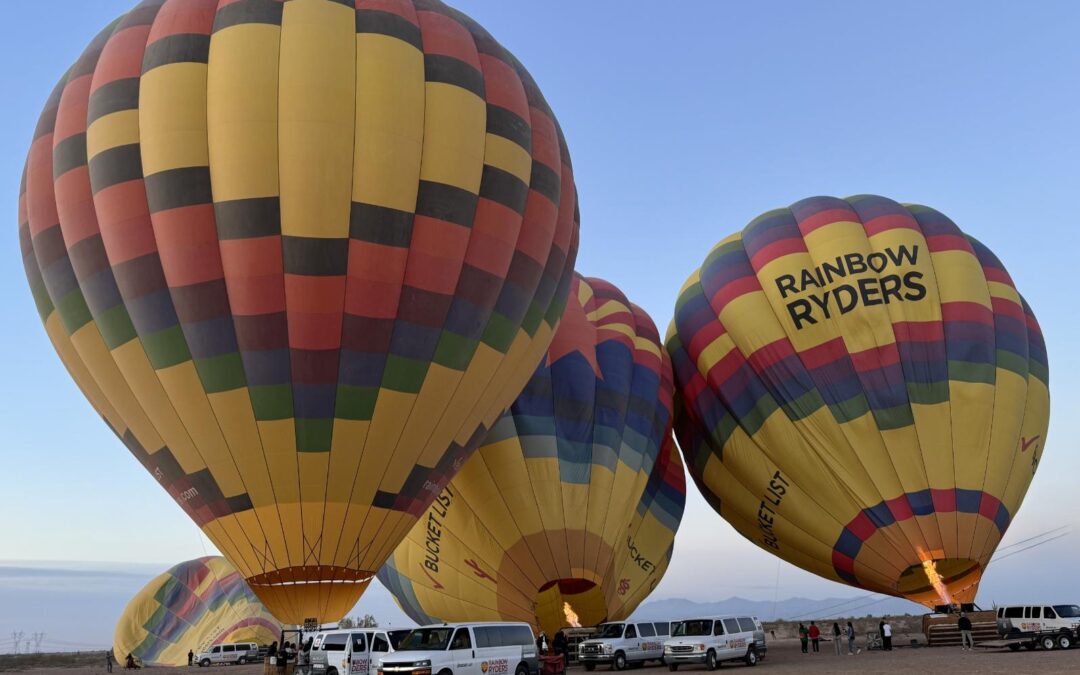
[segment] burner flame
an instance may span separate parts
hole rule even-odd
[[[935,561],[927,556],[922,561],[922,566],[927,577],[931,585],[937,592],[943,604],[951,606],[955,604],[953,599],[942,577],[937,570]]]
[[[577,613],[573,609],[569,602],[564,602],[563,607],[564,615],[569,626],[576,628],[580,628],[579,617]]]

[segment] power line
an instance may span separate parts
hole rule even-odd
[[[793,616],[791,620],[795,620],[817,615],[841,606],[867,599],[875,596],[877,593],[869,593],[869,594],[848,599],[842,602],[821,608],[816,608],[808,612]]]
[[[1070,524],[1067,524],[1045,531],[1041,533],[1000,548],[997,551],[998,553],[1015,547],[1033,540],[1041,538],[1047,535],[1070,527]]]
[[[1069,535],[1072,532],[1065,532],[1063,533],[1017,550],[1010,552],[1003,556],[993,558],[988,565],[1006,559],[1019,553],[1021,553]]]

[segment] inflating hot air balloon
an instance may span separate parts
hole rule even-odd
[[[350,610],[372,577],[490,426],[517,396],[546,350],[565,303],[577,242],[576,194],[568,154],[554,117],[526,70],[474,21],[434,0],[146,0],[101,33],[61,80],[42,113],[28,159],[20,205],[20,240],[29,282],[52,344],[85,395],[132,452],[233,563],[276,617],[284,621],[335,620]]]
[[[1043,452],[1049,415],[1048,369],[1045,346],[1037,321],[996,256],[937,211],[873,196],[812,198],[764,214],[717,245],[682,289],[667,342],[680,398],[676,431],[692,476],[714,508],[749,540],[790,562],[832,580],[908,598],[929,606],[973,601],[983,571],[1021,503]]]
[[[655,586],[665,570],[685,500],[684,470],[671,438],[672,386],[669,363],[651,319],[607,282],[575,275],[571,298],[547,356],[510,410],[496,423],[478,451],[441,494],[378,575],[406,613],[416,621],[525,620],[551,635],[574,620],[589,626],[608,618],[625,618]]]
[[[222,557],[205,557],[180,563],[153,579],[129,602],[117,624],[113,649],[120,659],[130,653],[145,666],[186,666],[188,650],[193,650],[196,654],[216,644],[236,642],[253,642],[265,646],[279,639],[281,626],[251,591],[238,571]]]

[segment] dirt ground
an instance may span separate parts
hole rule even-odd
[[[995,674],[1038,673],[1048,675],[1080,672],[1080,649],[1029,652],[1025,650],[1015,652],[977,649],[968,653],[958,648],[896,648],[891,652],[867,652],[854,656],[834,656],[832,643],[822,643],[820,653],[801,654],[798,640],[790,639],[769,640],[768,657],[757,666],[767,672],[806,673],[856,673],[860,674],[965,673]],[[19,668],[20,672],[30,675],[106,675],[104,666],[77,665],[73,662],[71,667],[43,667]],[[189,675],[263,675],[262,665],[243,666],[223,666],[191,670]],[[145,675],[180,675],[185,669],[146,668],[141,671]],[[646,675],[668,675],[668,669],[652,666],[634,671]],[[703,666],[682,666],[678,673],[706,673]],[[13,664],[0,659],[0,670],[11,670]],[[740,663],[722,665],[723,670],[746,667]],[[584,669],[572,667],[569,675],[584,675]],[[115,675],[125,675],[121,668],[114,668]],[[608,672],[602,668],[597,673]]]

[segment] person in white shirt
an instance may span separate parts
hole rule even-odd
[[[883,649],[886,651],[892,651],[892,628],[886,616],[882,629]]]

